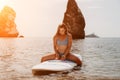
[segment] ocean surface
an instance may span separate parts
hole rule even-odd
[[[48,38],[44,37],[36,38],[32,37],[30,38],[0,38],[0,80],[104,80],[120,80],[120,38],[88,38],[80,40],[73,40],[72,48],[71,49],[71,53],[76,53],[81,55],[83,59],[83,65],[81,68],[81,70],[74,70],[66,74],[59,73],[55,74],[46,75],[40,76],[33,76],[32,73],[31,69],[32,67],[33,66],[40,63],[40,61],[41,57],[47,54],[54,53],[53,44],[52,38]]]

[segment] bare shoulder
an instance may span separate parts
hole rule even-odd
[[[53,38],[55,40],[59,37],[55,35]]]

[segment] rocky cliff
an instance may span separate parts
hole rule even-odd
[[[72,35],[74,40],[75,39],[84,39],[85,37],[85,30],[84,32],[85,24],[85,20],[83,15],[75,0],[68,0],[66,12],[65,11],[63,22],[64,23],[68,26],[69,31]]]
[[[16,12],[11,8],[7,6],[5,6],[0,12],[0,37],[17,37],[19,33],[17,29],[16,28],[15,20],[16,14]]]

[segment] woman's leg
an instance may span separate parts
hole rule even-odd
[[[79,58],[74,55],[70,53],[67,55],[67,59],[72,61],[76,62],[78,66],[82,66],[82,62]]]
[[[56,56],[55,52],[54,54],[47,55],[42,57],[41,59],[41,63],[42,62],[49,60],[54,60]]]

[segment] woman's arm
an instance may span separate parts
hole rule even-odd
[[[56,58],[54,59],[59,59],[59,56],[57,47],[57,43],[56,40],[57,42],[56,36],[54,36],[53,41],[55,54],[56,54]]]
[[[66,57],[69,53],[72,45],[72,35],[70,33],[68,36],[68,45],[66,49],[64,54],[65,54]]]
[[[58,53],[58,51],[56,42],[57,40],[55,35],[53,39],[54,49],[55,53]]]

